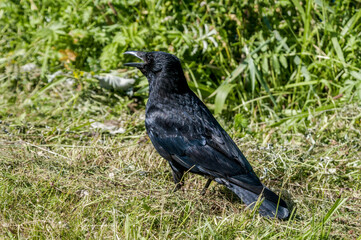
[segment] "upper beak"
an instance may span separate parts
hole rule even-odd
[[[146,63],[145,62],[145,57],[146,53],[145,52],[137,51],[127,51],[123,53],[126,54],[132,55],[142,60],[144,62],[137,63],[139,62],[135,62],[125,63],[124,66],[130,66],[139,68],[143,68]]]

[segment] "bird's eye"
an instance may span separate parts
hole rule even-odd
[[[162,68],[160,67],[155,67],[154,69],[153,67],[153,72],[156,73],[157,73],[161,72]]]

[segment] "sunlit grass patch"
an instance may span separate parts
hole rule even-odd
[[[76,238],[151,238],[194,238],[198,239],[211,238],[215,239],[250,238],[292,239],[299,238],[356,238],[360,233],[359,229],[360,189],[360,176],[359,172],[361,151],[359,142],[351,138],[337,138],[327,131],[322,132],[318,135],[290,134],[282,134],[280,128],[265,146],[262,139],[248,134],[235,140],[267,186],[282,194],[294,211],[293,216],[288,222],[263,218],[247,209],[231,192],[214,182],[204,197],[199,194],[205,182],[204,178],[187,173],[185,188],[175,193],[171,192],[173,185],[169,166],[156,152],[142,130],[136,133],[137,138],[127,138],[125,134],[112,135],[92,129],[87,124],[70,133],[60,131],[67,125],[58,124],[59,131],[52,131],[52,125],[47,127],[35,124],[42,119],[37,118],[30,124],[35,126],[22,129],[19,133],[19,126],[13,117],[3,117],[1,125],[6,131],[1,134],[0,172],[1,224],[1,234],[5,237]],[[350,121],[336,117],[333,125],[338,126],[343,123],[344,128],[339,128],[339,134],[358,132],[358,127],[347,131]],[[132,126],[138,120],[128,121],[124,127]]]

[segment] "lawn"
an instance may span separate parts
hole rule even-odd
[[[24,85],[21,91],[10,92],[6,82],[1,85],[2,91],[0,101],[2,108],[0,158],[0,197],[1,201],[0,216],[0,234],[5,238],[53,238],[72,239],[76,238],[163,239],[253,239],[257,238],[274,239],[316,239],[323,238],[356,239],[360,234],[360,211],[361,203],[360,180],[361,153],[359,115],[361,111],[361,106],[352,104],[308,117],[312,123],[305,134],[295,134],[284,131],[281,127],[265,128],[261,125],[250,126],[249,133],[237,133],[232,122],[222,123],[247,157],[265,184],[284,196],[294,212],[289,222],[264,218],[246,208],[232,193],[222,186],[213,183],[204,197],[199,194],[206,180],[198,176],[187,174],[184,189],[172,194],[173,183],[169,166],[155,151],[146,135],[144,128],[144,106],[129,108],[135,101],[127,98],[109,103],[108,98],[116,99],[121,96],[99,89],[98,95],[92,95],[84,90],[75,90],[65,82],[49,88],[35,99],[30,98],[39,91],[26,92],[31,86]],[[125,133],[111,135],[108,130],[94,128],[92,123],[99,122],[124,128]]]

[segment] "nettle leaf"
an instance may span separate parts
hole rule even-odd
[[[351,96],[352,92],[352,91],[356,85],[357,82],[355,81],[350,80],[346,80],[345,84],[344,85],[340,90],[340,93],[343,93],[349,97]]]
[[[350,74],[355,78],[360,81],[361,81],[361,73],[359,72],[351,71]]]
[[[239,113],[235,115],[234,120],[234,124],[235,128],[239,128],[242,129],[247,127],[249,123],[248,118],[242,114],[240,113]]]
[[[310,81],[311,79],[310,73],[309,73],[308,69],[304,66],[302,66],[301,71],[302,74],[306,81]]]
[[[280,55],[280,58],[279,59],[282,66],[286,69],[288,68],[288,65],[286,57],[284,55]]]
[[[280,65],[278,59],[276,55],[273,55],[272,58],[273,65],[274,69],[278,76],[281,72],[280,69]]]

